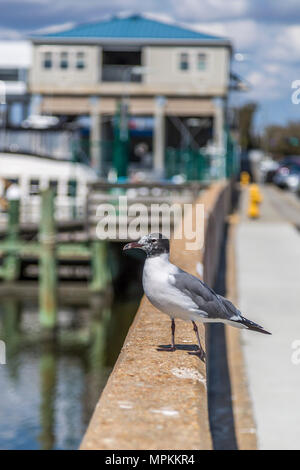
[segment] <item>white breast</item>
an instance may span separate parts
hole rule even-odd
[[[191,299],[180,292],[171,282],[173,275],[177,273],[178,269],[176,266],[169,262],[168,255],[164,254],[156,257],[151,257],[146,259],[143,274],[143,287],[146,295],[152,304],[157,308],[163,312],[174,318],[181,318],[184,320],[191,320],[191,314],[194,318],[197,307]]]

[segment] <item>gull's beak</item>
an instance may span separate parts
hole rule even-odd
[[[132,242],[127,244],[123,247],[123,251],[125,250],[129,250],[134,248],[138,249],[142,249],[143,247],[143,245],[137,242]]]

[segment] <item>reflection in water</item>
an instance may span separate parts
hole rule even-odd
[[[1,391],[0,412],[0,449],[73,449],[78,447],[103,388],[116,359],[136,310],[142,293],[137,287],[137,272],[134,279],[128,279],[123,285],[123,289],[115,300],[109,292],[105,298],[97,293],[92,295],[79,283],[71,285],[62,292],[58,314],[59,328],[56,339],[46,341],[42,341],[38,321],[37,294],[37,285],[24,282],[15,287],[15,292],[8,295],[0,294],[0,339],[6,341],[7,351],[7,365],[0,365],[0,387]]]
[[[41,432],[38,438],[42,449],[50,449],[54,448],[55,438],[54,420],[55,416],[55,400],[56,378],[56,361],[54,344],[53,342],[42,345],[41,350],[40,365],[39,363],[40,373],[40,393],[41,397],[40,414]]]

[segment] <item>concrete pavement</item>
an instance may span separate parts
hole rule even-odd
[[[273,333],[271,337],[243,330],[242,335],[243,348],[250,391],[257,428],[258,445],[259,449],[300,449],[300,365],[293,364],[292,355],[295,350],[292,346],[295,340],[300,340],[300,234],[294,226],[298,213],[300,218],[300,204],[295,198],[290,200],[285,194],[271,187],[264,187],[263,191],[264,201],[262,207],[262,217],[258,220],[249,220],[246,216],[246,188],[241,207],[241,221],[236,232],[239,305],[243,314],[248,318],[257,322]]]

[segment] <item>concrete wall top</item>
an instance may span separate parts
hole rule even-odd
[[[205,364],[198,358],[187,354],[188,346],[196,343],[191,323],[177,321],[176,336],[176,344],[180,344],[182,348],[170,353],[157,351],[156,346],[170,343],[170,319],[151,305],[148,300],[144,297],[126,339],[118,360],[99,401],[81,446],[82,449],[150,449],[154,450],[167,449],[212,449],[212,443],[209,425],[207,397],[206,372]],[[207,222],[214,214],[214,208],[218,207],[215,219],[218,223],[206,223],[205,237],[219,243],[220,235],[209,232],[213,230],[222,231],[226,207],[224,194],[228,194],[228,186],[221,182],[213,185],[203,193],[197,202],[204,204]],[[187,251],[184,239],[179,240],[173,239],[171,246],[171,260],[182,268],[195,275],[197,263],[203,260],[203,250]],[[210,242],[209,246],[211,265],[208,276],[212,278],[216,269],[220,247]],[[203,346],[205,343],[205,329],[201,323],[199,330]],[[186,216],[195,223],[195,206]]]

